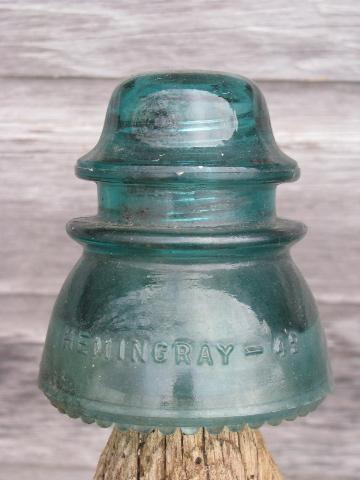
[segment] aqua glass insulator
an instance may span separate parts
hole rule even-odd
[[[255,428],[265,422],[272,424],[306,414],[320,403],[330,390],[330,373],[325,340],[313,296],[291,257],[288,249],[306,233],[304,224],[278,218],[275,209],[275,188],[281,182],[296,180],[299,174],[297,164],[280,150],[274,140],[265,101],[257,86],[245,78],[215,73],[150,73],[132,78],[117,86],[110,101],[102,134],[96,147],[78,161],[76,171],[78,177],[97,182],[99,206],[97,215],[71,220],[67,232],[84,247],[83,254],[65,282],[54,307],[41,364],[40,387],[54,405],[71,416],[104,426],[115,424],[120,428],[146,431],[156,428],[167,434],[180,426],[186,434],[202,426],[215,433],[225,426],[237,431],[247,424]]]

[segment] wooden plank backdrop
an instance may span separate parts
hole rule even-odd
[[[2,25],[0,29],[1,59],[0,73],[7,76],[62,76],[119,77],[119,73],[127,74],[134,71],[164,68],[214,68],[218,70],[237,71],[254,78],[273,79],[313,79],[350,80],[359,79],[360,74],[358,32],[360,16],[357,0],[253,0],[154,0],[150,3],[139,0],[104,0],[98,1],[74,0],[2,0],[0,4]]]
[[[302,180],[278,188],[279,215],[304,221],[311,228],[306,238],[293,248],[294,256],[316,295],[328,337],[337,389],[314,414],[300,420],[264,430],[271,450],[288,480],[317,478],[358,480],[360,465],[360,426],[359,403],[360,389],[358,344],[360,340],[359,314],[360,230],[359,212],[360,196],[359,144],[360,116],[359,52],[360,48],[360,8],[356,0],[272,1],[229,0],[157,1],[152,2],[109,0],[92,2],[63,0],[10,1],[0,0],[0,56],[1,239],[0,308],[1,319],[0,346],[0,480],[21,478],[83,480],[90,478],[101,449],[109,432],[59,415],[37,391],[36,380],[39,358],[52,305],[63,280],[80,253],[80,248],[65,235],[64,225],[71,217],[94,213],[96,206],[96,190],[94,184],[75,179],[73,169],[76,159],[94,145],[100,133],[109,96],[120,78],[142,70],[197,68],[226,70],[246,75],[256,80],[267,98],[276,139],[285,152],[297,160],[302,170]]]

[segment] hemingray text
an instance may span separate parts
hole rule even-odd
[[[120,337],[112,338],[103,338],[99,336],[93,336],[85,331],[80,331],[73,328],[66,328],[64,333],[63,342],[63,349],[95,358],[101,357],[105,360],[130,361],[136,363],[144,363],[151,361],[160,364],[170,361],[174,361],[176,365],[189,365],[195,363],[198,365],[206,365],[210,366],[217,364],[226,366],[230,363],[235,347],[234,343],[221,342],[217,343],[201,342],[196,342],[186,339],[178,339],[171,342],[161,340],[152,342],[135,338]],[[242,348],[242,352],[245,356],[254,355],[259,355],[263,353],[263,347],[259,345],[247,345]]]
[[[108,361],[117,361],[121,362],[128,361],[136,363],[145,363],[149,361],[160,364],[172,361],[177,365],[190,365],[195,363],[200,366],[205,365],[212,366],[216,364],[225,366],[229,365],[236,349],[246,357],[263,355],[264,347],[259,344],[246,344],[242,345],[226,342],[202,342],[185,339],[177,339],[173,341],[166,341],[162,340],[154,341],[125,336],[107,337],[93,336],[88,332],[69,327],[65,329],[62,343],[63,349],[69,351],[93,358],[101,358]],[[296,334],[292,332],[286,335],[274,337],[272,344],[272,352],[281,357],[288,353],[295,354],[298,350],[298,339]]]

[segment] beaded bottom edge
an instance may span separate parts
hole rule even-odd
[[[244,422],[230,423],[226,423],[226,416],[223,423],[215,425],[207,425],[205,420],[202,424],[194,426],[170,425],[162,425],[154,422],[154,425],[141,425],[133,423],[119,423],[105,420],[95,412],[91,417],[83,413],[83,409],[75,404],[77,403],[71,395],[58,391],[63,400],[56,399],[52,398],[48,391],[43,390],[46,396],[54,407],[60,412],[72,418],[79,418],[85,423],[90,424],[95,423],[99,426],[105,428],[114,427],[121,431],[135,431],[143,433],[148,433],[152,431],[157,430],[166,435],[171,434],[180,429],[183,434],[195,434],[199,429],[204,428],[211,434],[219,434],[225,427],[233,432],[240,431],[246,426],[255,429],[267,424],[274,426],[279,424],[284,421],[292,421],[299,417],[305,416],[317,408],[320,403],[324,400],[326,394],[315,400],[297,407],[262,414],[253,415],[251,420],[244,418]],[[209,419],[210,424],[215,419]]]

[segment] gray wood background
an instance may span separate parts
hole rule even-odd
[[[95,185],[74,178],[73,169],[76,159],[94,145],[100,132],[109,96],[120,79],[138,71],[164,69],[201,69],[224,70],[248,76],[256,80],[267,98],[276,139],[285,152],[296,159],[302,168],[302,178],[298,183],[281,186],[278,193],[279,214],[306,222],[310,229],[309,234],[294,250],[294,256],[316,295],[327,332],[337,390],[315,413],[298,421],[263,429],[271,449],[288,480],[317,478],[358,480],[360,467],[360,414],[359,342],[360,202],[359,136],[360,124],[360,3],[355,0],[252,1],[244,0],[140,1],[106,0],[90,2],[62,0],[0,0],[0,109],[1,185],[0,366],[0,480],[23,479],[85,480],[90,478],[109,431],[83,424],[60,415],[49,405],[36,388],[38,362],[52,305],[63,280],[79,254],[79,247],[66,237],[64,225],[71,217],[93,213],[96,207]]]

